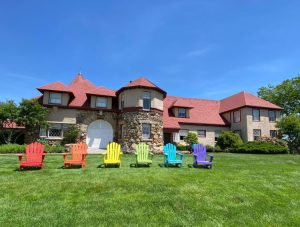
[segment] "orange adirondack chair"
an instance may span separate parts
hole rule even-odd
[[[64,166],[67,167],[74,165],[80,165],[81,167],[85,167],[86,165],[87,146],[87,144],[83,143],[82,143],[78,143],[80,144],[75,144],[71,147],[71,151],[72,159],[69,159],[68,161],[67,156],[69,154],[64,154]]]
[[[20,170],[21,172],[24,167],[41,167],[42,170],[44,168],[44,164],[43,162],[45,154],[44,153],[44,145],[37,142],[26,145],[26,152],[25,157],[26,155],[26,161],[22,161],[23,155],[19,155],[20,166]]]

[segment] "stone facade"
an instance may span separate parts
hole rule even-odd
[[[86,142],[86,139],[88,127],[92,122],[97,120],[100,119],[104,120],[110,123],[113,129],[114,134],[113,136],[113,140],[116,141],[117,141],[118,136],[117,131],[117,113],[111,112],[102,112],[100,115],[99,112],[93,111],[84,111],[82,110],[78,112],[76,118],[76,124],[77,124],[79,128],[81,133],[80,138],[80,142]]]
[[[152,152],[157,153],[161,153],[163,150],[163,143],[164,145],[163,136],[163,124],[162,113],[151,111],[144,111],[142,112],[127,112],[119,114],[119,124],[118,122],[119,128],[119,143],[121,144],[122,148],[125,152],[134,152],[135,148],[137,144],[142,142],[148,144]],[[142,134],[142,124],[144,123],[151,124],[151,134],[150,139],[143,139]]]

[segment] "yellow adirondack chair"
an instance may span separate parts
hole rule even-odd
[[[120,144],[113,142],[107,145],[107,152],[104,156],[104,166],[106,167],[108,165],[118,165],[120,168],[121,164],[121,156],[123,153],[121,152],[121,148]]]

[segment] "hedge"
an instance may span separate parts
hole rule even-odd
[[[25,153],[26,149],[26,145],[10,144],[3,144],[5,145],[0,145],[0,153],[2,154],[19,153]],[[65,150],[64,146],[58,145],[57,146],[45,145],[45,153],[63,153]]]
[[[235,153],[241,153],[260,154],[287,154],[289,153],[289,149],[287,147],[276,144],[275,144],[268,142],[256,141],[252,141],[247,143],[246,143],[236,148],[230,148],[226,149],[226,152]]]

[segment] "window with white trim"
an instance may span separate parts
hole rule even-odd
[[[206,130],[199,130],[197,131],[198,137],[205,138],[206,136]]]
[[[40,132],[39,134],[41,138],[63,138],[64,131],[70,126],[70,124],[60,123],[51,123],[49,127],[50,128],[40,128]]]
[[[185,118],[187,117],[187,109],[185,108],[178,108],[178,117]]]
[[[269,110],[268,114],[269,116],[269,122],[276,122],[276,111],[274,110]]]
[[[216,131],[215,132],[215,142],[217,142],[219,137],[220,137],[221,133],[221,132],[222,131],[218,130]]]
[[[96,97],[96,105],[94,106],[101,108],[107,108],[108,99],[104,97]]]
[[[52,104],[62,104],[62,94],[60,93],[54,92],[50,92],[49,95],[49,103]]]
[[[185,137],[187,136],[189,131],[187,130],[179,130],[179,139],[180,141],[184,141]]]
[[[253,129],[253,136],[254,140],[258,140],[261,136],[261,130],[259,129]]]
[[[234,123],[240,122],[241,120],[241,112],[239,109],[238,111],[234,111],[233,114],[233,119]]]
[[[142,138],[145,139],[150,139],[151,133],[151,124],[143,123],[142,126]]]
[[[277,136],[277,130],[270,130],[270,137],[272,138],[276,138]]]
[[[151,106],[151,93],[147,91],[144,91],[143,96],[143,110],[150,110]]]
[[[253,121],[259,122],[260,120],[260,110],[258,109],[252,109],[252,115]]]

